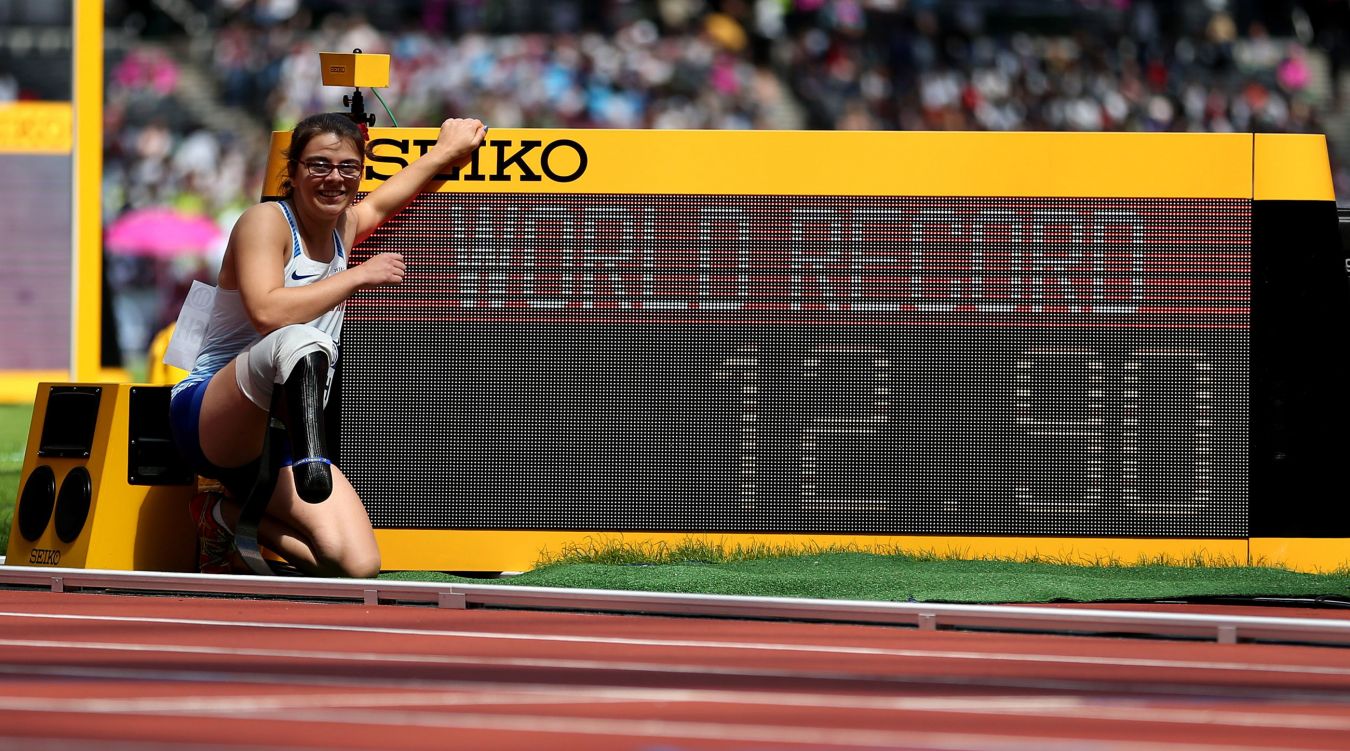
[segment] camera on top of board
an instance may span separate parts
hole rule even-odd
[[[350,53],[320,52],[322,84],[326,86],[353,86],[354,92],[343,97],[343,105],[350,107],[349,117],[360,126],[369,127],[375,124],[375,114],[366,112],[361,87],[387,87],[389,80],[390,59],[388,54],[362,53],[359,47]]]

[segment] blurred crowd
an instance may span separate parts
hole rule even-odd
[[[157,3],[113,0],[110,11],[145,41],[109,58],[106,112],[105,219],[145,206],[170,205],[215,216],[224,228],[259,194],[267,130],[288,128],[307,113],[341,109],[342,90],[321,87],[317,50],[390,53],[391,86],[380,93],[401,125],[433,126],[448,115],[475,115],[493,127],[1215,131],[1326,132],[1328,118],[1342,113],[1341,80],[1350,30],[1350,4],[1344,0],[955,0],[608,0],[600,3],[575,0],[224,0],[193,3],[211,44],[190,45],[181,21],[156,15]],[[182,105],[193,88],[182,83],[188,65],[213,77],[215,102],[229,107],[227,119]],[[145,284],[142,265],[127,262],[114,286]],[[220,247],[182,268],[179,277],[215,268]],[[1350,175],[1337,167],[1338,196],[1350,196]],[[391,118],[373,96],[365,101],[384,126]],[[177,307],[169,301],[144,326],[162,323]]]

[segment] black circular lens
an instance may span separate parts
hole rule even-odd
[[[20,534],[30,542],[36,541],[46,528],[51,518],[56,497],[55,475],[50,466],[41,465],[35,468],[24,485],[17,510]]]
[[[62,482],[55,510],[55,525],[58,538],[64,543],[71,543],[78,537],[83,528],[87,518],[91,502],[92,490],[91,478],[87,470],[81,466],[71,470]]]

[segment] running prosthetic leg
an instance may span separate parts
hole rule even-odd
[[[284,383],[284,417],[291,446],[293,476],[299,496],[308,503],[319,503],[327,499],[332,491],[331,461],[327,457],[324,417],[324,391],[327,381],[329,362],[325,352],[311,352],[300,359]]]

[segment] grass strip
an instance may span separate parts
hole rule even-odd
[[[597,563],[571,558],[546,563],[529,572],[495,582],[514,585],[833,599],[977,603],[1094,602],[1129,600],[1160,600],[1205,597],[1282,597],[1350,599],[1350,576],[1343,574],[1305,574],[1277,568],[1230,565],[1164,565],[1144,561],[1132,566],[1109,560],[1095,565],[1073,565],[1058,562],[993,560],[951,560],[928,554],[881,554],[833,550],[803,555],[771,550],[756,558],[751,550],[729,551],[723,560],[641,561],[613,561],[633,552],[606,551]],[[392,572],[381,578],[420,581],[474,581],[437,572]],[[713,558],[714,551],[697,551],[706,558]]]
[[[7,547],[23,461],[33,409],[33,404],[0,405],[0,555]]]

